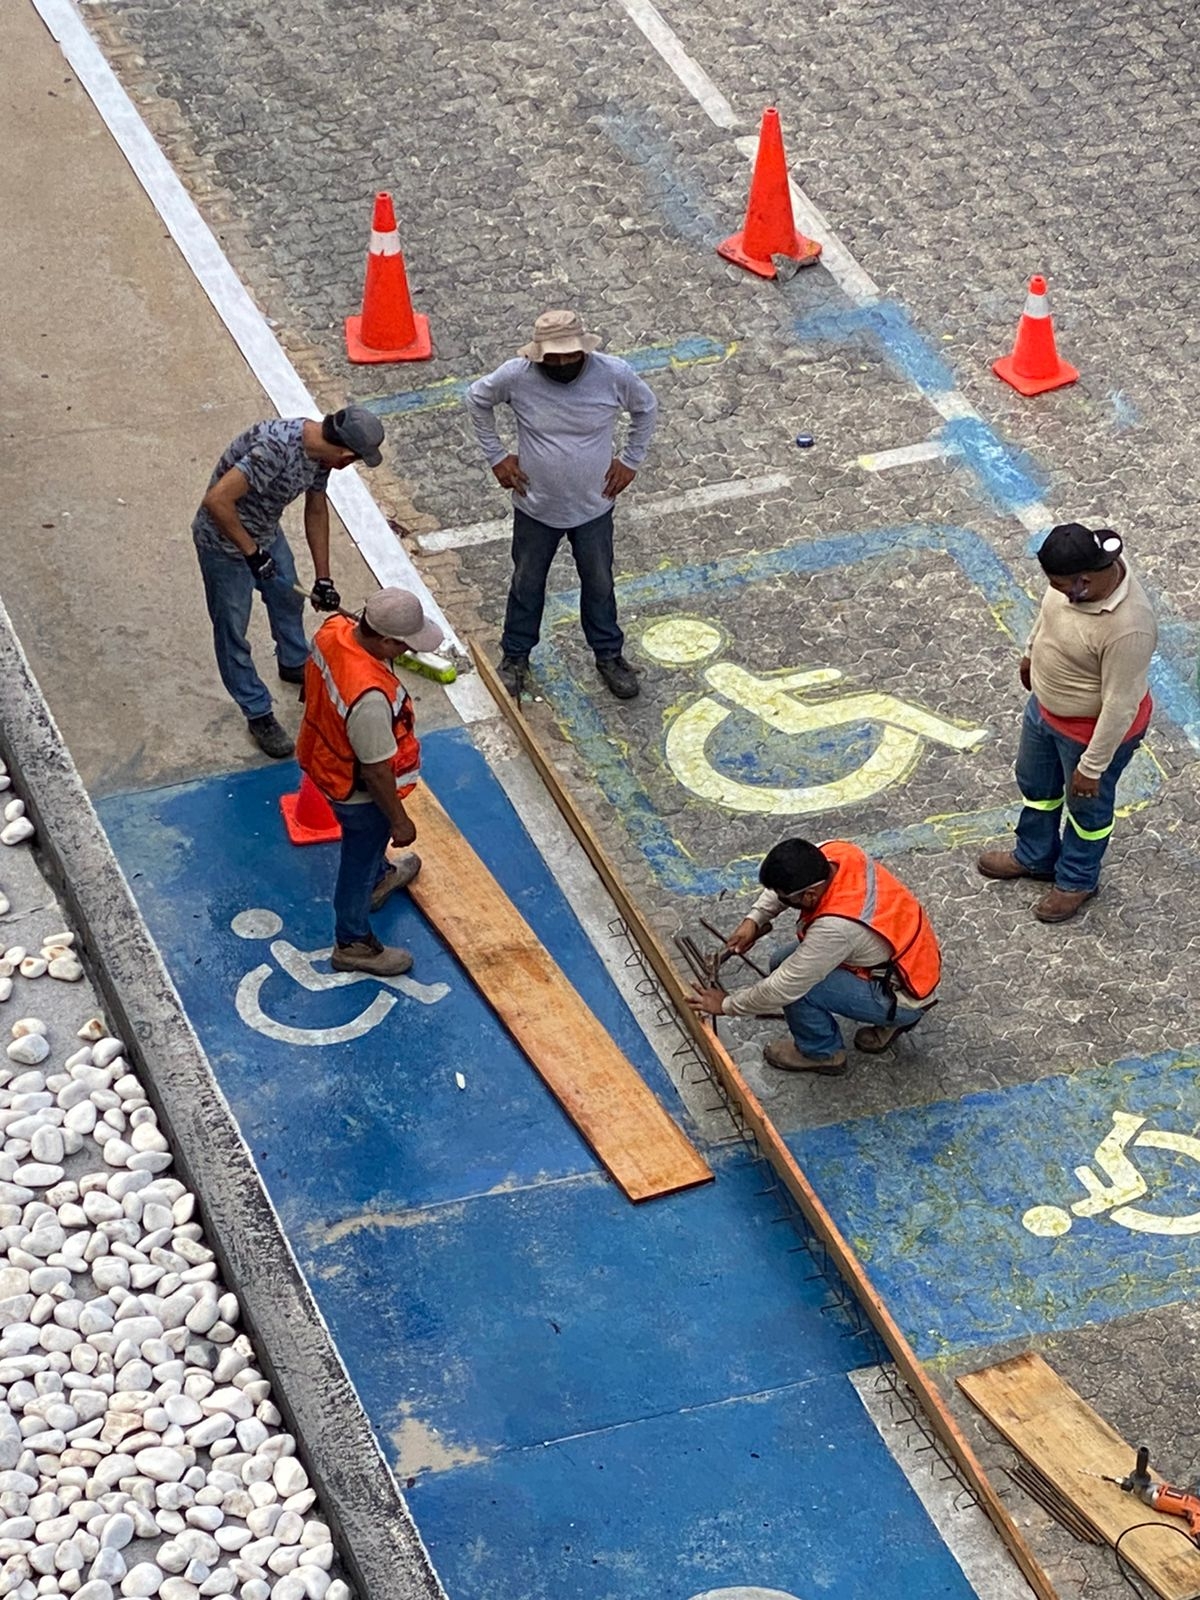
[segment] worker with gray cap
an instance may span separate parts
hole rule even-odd
[[[412,966],[408,950],[384,946],[372,931],[369,918],[395,892],[409,885],[420,869],[420,857],[410,852],[391,865],[385,856],[389,842],[404,849],[415,840],[415,828],[403,805],[419,777],[420,751],[411,699],[394,671],[394,659],[404,652],[434,650],[442,640],[442,630],[425,616],[418,596],[402,588],[385,588],[370,597],[358,621],[341,613],[328,619],[316,633],[305,672],[305,706],[297,746],[298,764],[329,802],[341,826],[341,852],[334,894],[334,947],[330,963],[337,971],[360,971],[383,977],[401,975]]]
[[[985,852],[977,862],[982,876],[998,879],[1036,878],[1052,884],[1033,909],[1038,920],[1054,923],[1070,919],[1097,892],[1101,865],[1113,828],[1117,783],[1146,732],[1152,709],[1147,676],[1158,634],[1151,604],[1123,554],[1123,540],[1112,531],[1069,522],[1052,528],[1037,554],[1049,584],[1019,669],[1021,683],[1029,691],[1016,763],[1016,778],[1022,801],[1014,850]]]
[[[636,671],[623,657],[624,637],[618,623],[613,574],[613,502],[632,482],[647,453],[656,423],[657,400],[627,361],[599,352],[600,338],[587,332],[575,311],[550,310],[537,317],[533,339],[512,359],[469,387],[465,403],[480,444],[499,484],[512,493],[514,512],[512,555],[514,568],[507,604],[498,676],[517,699],[526,686],[531,651],[538,642],[550,567],[564,535],[569,540],[579,577],[581,624],[603,682],[618,699],[633,699],[639,692]],[[516,422],[517,448],[513,453],[499,440],[494,409],[507,403]],[[630,429],[621,450],[614,450],[615,422],[622,411],[629,413]]]
[[[292,755],[293,743],[272,712],[272,696],[255,669],[247,634],[255,589],[265,603],[281,681],[301,684],[308,651],[302,620],[304,600],[296,591],[296,568],[279,520],[284,508],[303,493],[305,531],[316,578],[309,599],[318,611],[335,611],[341,599],[330,577],[327,484],[329,473],[359,461],[371,467],[379,465],[384,432],[378,417],[361,406],[349,406],[322,419],[273,419],[257,423],[235,438],[222,454],[192,525],[212,625],[217,664],[223,683],[244,714],[252,737],[266,755],[279,759]]]

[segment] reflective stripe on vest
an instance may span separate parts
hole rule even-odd
[[[863,925],[883,939],[892,953],[886,966],[908,993],[921,1001],[930,997],[941,976],[941,959],[937,939],[916,896],[882,866],[850,842],[834,840],[820,847],[837,871],[813,914],[801,917],[798,932],[801,938],[812,922],[823,916],[837,916]]]
[[[390,763],[399,792],[409,793],[419,773],[420,754],[411,702],[402,684],[388,666],[363,649],[354,638],[355,622],[343,617],[332,617],[317,631],[306,670],[306,708],[296,747],[298,763],[325,796],[336,801],[348,799],[360,778],[360,766],[350,742],[346,723],[355,706],[368,692],[382,692],[388,702],[397,749]]]

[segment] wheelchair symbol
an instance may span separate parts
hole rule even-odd
[[[251,908],[236,915],[231,922],[232,932],[247,940],[271,939],[270,950],[280,970],[307,991],[319,993],[368,981],[376,982],[421,1004],[434,1005],[450,992],[447,983],[423,984],[404,976],[376,978],[361,972],[318,971],[315,963],[326,961],[332,955],[332,946],[306,952],[298,950],[290,941],[273,937],[283,930],[282,918],[267,908]],[[249,1028],[277,1042],[301,1046],[326,1046],[348,1042],[364,1036],[385,1020],[397,1003],[397,994],[378,990],[367,1007],[350,1021],[333,1027],[308,1029],[295,1027],[272,1018],[261,1008],[260,995],[264,984],[278,969],[265,962],[241,977],[234,1002],[239,1016]]]
[[[825,699],[800,697],[843,680],[838,669],[825,668],[759,676],[729,662],[711,660],[723,646],[720,630],[708,623],[679,616],[652,623],[641,636],[642,649],[662,665],[680,667],[710,662],[703,670],[704,682],[722,698],[704,695],[676,715],[664,741],[667,762],[677,781],[699,797],[737,812],[794,815],[817,812],[858,803],[909,776],[928,740],[962,752],[977,749],[989,730],[958,725],[886,693],[852,692]],[[706,757],[706,745],[718,728],[739,708],[783,735],[802,736],[870,722],[881,730],[875,749],[859,767],[842,777],[822,784],[787,788],[743,783],[717,770]]]
[[[1132,1203],[1148,1193],[1148,1184],[1125,1152],[1128,1145],[1164,1150],[1186,1156],[1200,1165],[1200,1139],[1183,1133],[1143,1128],[1148,1119],[1119,1111],[1112,1113],[1113,1128],[1098,1145],[1093,1160],[1109,1181],[1104,1183],[1090,1166],[1077,1167],[1074,1174],[1088,1193],[1067,1210],[1056,1206],[1043,1205],[1030,1208],[1022,1217],[1023,1226],[1036,1236],[1047,1238],[1060,1237],[1072,1228],[1072,1217],[1096,1217],[1106,1213],[1119,1225],[1141,1233],[1180,1236],[1200,1233],[1200,1211],[1180,1216],[1167,1216],[1137,1208]]]

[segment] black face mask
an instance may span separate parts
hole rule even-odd
[[[568,383],[574,380],[581,372],[586,358],[581,354],[578,359],[567,363],[549,364],[544,361],[538,363],[539,369],[546,378],[557,383]]]

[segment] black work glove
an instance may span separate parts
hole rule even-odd
[[[257,582],[269,581],[277,576],[277,567],[275,561],[268,551],[257,549],[243,557]]]
[[[341,603],[341,595],[329,578],[316,580],[310,594],[310,600],[315,610],[323,612],[333,612],[339,610]]]

